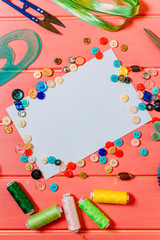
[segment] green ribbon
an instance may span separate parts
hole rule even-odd
[[[122,28],[126,21],[127,17],[132,17],[138,14],[140,3],[139,5],[139,0],[123,0],[121,1],[128,4],[131,6],[123,6],[117,1],[119,0],[112,0],[118,5],[110,4],[93,0],[51,0],[72,14],[81,19],[93,25],[103,29],[106,30],[112,31],[116,31]],[[91,13],[90,12],[102,13],[105,14],[118,16],[123,17],[124,21],[123,23],[119,25],[115,25],[108,22],[98,17]]]

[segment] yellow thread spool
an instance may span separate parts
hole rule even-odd
[[[129,194],[128,196],[127,192],[120,191],[104,190],[94,190],[94,192],[91,192],[91,199],[93,199],[93,202],[105,203],[118,204],[122,204],[124,205],[128,203],[129,199]]]

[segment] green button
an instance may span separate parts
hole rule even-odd
[[[27,107],[29,105],[29,101],[26,99],[22,99],[21,102],[23,106],[23,107]]]
[[[158,131],[154,131],[151,135],[152,140],[157,141],[159,141],[160,139],[160,133]]]
[[[155,130],[156,130],[160,131],[160,121],[156,121],[153,126]]]
[[[158,94],[159,92],[159,88],[157,87],[152,87],[151,92],[154,94]]]

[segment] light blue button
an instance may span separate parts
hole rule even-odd
[[[39,92],[43,92],[47,90],[47,84],[45,82],[41,81],[37,83],[36,87]]]
[[[133,132],[133,137],[138,139],[139,138],[141,137],[141,132],[137,131]]]
[[[49,156],[48,159],[48,163],[53,164],[55,163],[56,158],[53,156]]]
[[[121,62],[119,60],[115,60],[113,63],[114,67],[119,68],[121,66]]]
[[[148,154],[148,150],[144,148],[140,149],[140,155],[142,156],[146,156]]]
[[[138,109],[142,111],[145,110],[146,106],[144,103],[139,103],[138,105]]]
[[[118,80],[118,76],[114,74],[115,75],[111,75],[110,80],[113,82],[117,82]]]
[[[115,139],[115,145],[120,147],[121,145],[122,147],[123,141],[121,139],[117,139],[116,141]]]
[[[101,164],[105,164],[107,162],[107,158],[103,156],[102,155],[99,159],[99,161]]]
[[[28,161],[28,157],[25,155],[23,155],[20,157],[20,161],[24,163],[26,163]]]
[[[159,92],[159,88],[157,87],[152,87],[151,92],[154,94],[158,94]]]
[[[58,190],[58,185],[56,184],[51,184],[50,186],[50,190],[55,192],[56,191]]]
[[[93,47],[91,51],[93,55],[97,55],[95,54],[100,51],[99,50],[97,47]]]
[[[26,99],[22,99],[21,102],[23,106],[23,107],[27,107],[29,105],[29,101]]]

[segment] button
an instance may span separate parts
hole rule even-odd
[[[47,86],[50,88],[54,88],[56,86],[56,82],[52,80],[48,80],[50,81],[47,81]]]
[[[146,109],[146,105],[143,103],[139,103],[138,105],[138,109],[142,111]]]
[[[37,162],[36,161],[36,157],[34,156],[29,156],[28,158],[28,162],[33,163]]]
[[[145,89],[144,85],[142,83],[138,83],[140,84],[137,84],[137,90],[142,91]]]
[[[91,40],[91,39],[87,37],[88,38],[84,38],[83,41],[83,43],[87,45],[90,44]]]
[[[105,144],[105,147],[109,149],[109,148],[114,146],[114,143],[109,141],[108,140]]]
[[[157,141],[159,141],[160,139],[160,133],[157,131],[153,131],[155,132],[152,132],[151,136],[152,140]]]
[[[116,150],[115,152],[115,156],[120,157],[124,156],[123,155],[123,151],[121,150]]]
[[[32,178],[37,180],[41,178],[42,174],[40,170],[38,169],[36,169],[32,171],[31,174]]]
[[[23,110],[24,110],[24,108],[21,102],[22,101],[18,101],[14,102],[14,104],[16,108],[18,111]]]
[[[137,91],[136,93],[136,97],[140,99],[142,99],[144,95],[142,91]]]
[[[132,178],[132,177],[129,173],[125,172],[120,172],[122,173],[118,173],[117,177],[121,180],[128,180]]]
[[[151,93],[145,90],[144,93],[143,100],[149,103],[151,100]]]
[[[50,164],[54,164],[56,159],[54,156],[49,156],[48,159],[48,163]]]
[[[63,78],[61,77],[57,77],[56,76],[55,81],[58,85],[63,83]]]
[[[30,142],[26,142],[28,143],[25,143],[24,148],[26,150],[31,149],[32,146]]]
[[[153,117],[152,120],[153,125],[156,121],[160,121],[160,118],[156,117]]]
[[[45,82],[41,81],[37,83],[36,87],[39,92],[45,92],[47,89],[47,84]]]
[[[122,139],[119,139],[115,140],[115,145],[120,147],[120,145],[121,147],[123,143]]]
[[[30,142],[32,141],[32,137],[30,135],[26,134],[25,135],[24,134],[22,138],[25,143]]]
[[[152,111],[153,109],[153,105],[149,103],[149,104],[146,105],[146,110],[148,111]]]
[[[120,82],[124,82],[125,80],[125,76],[124,75],[120,75],[119,74],[118,79]]]
[[[156,121],[153,125],[154,129],[160,131],[160,121]]]
[[[93,162],[97,162],[99,159],[98,155],[94,154],[90,156],[90,160]]]
[[[30,156],[31,156],[33,152],[32,151],[31,149],[27,149],[29,150],[25,150],[25,155]]]
[[[84,57],[79,56],[79,57],[76,58],[75,63],[79,66],[83,65],[86,61]]]
[[[111,159],[109,162],[110,166],[112,167],[116,167],[118,165],[118,161],[115,159]]]
[[[113,66],[117,68],[119,68],[121,66],[121,62],[118,60],[116,60],[113,62]]]
[[[21,102],[23,106],[24,107],[28,107],[29,103],[30,102],[26,99],[22,99]]]
[[[42,70],[42,74],[49,77],[53,75],[53,70],[49,68],[45,68]]]
[[[34,167],[31,163],[27,163],[25,166],[25,169],[28,171],[32,171]]]
[[[68,169],[68,171],[67,169],[64,173],[65,176],[69,178],[73,176],[73,172],[72,171]]]
[[[22,127],[25,127],[26,123],[25,120],[20,119],[20,121],[19,119],[17,123],[18,127],[24,128]]]
[[[39,181],[41,180],[37,181],[36,180],[35,187],[37,191],[41,191],[45,190],[46,186],[45,182],[43,181]]]
[[[108,153],[107,152],[104,148],[100,148],[102,149],[99,149],[98,153],[100,156],[104,156]]]
[[[76,64],[72,64],[68,67],[70,67],[70,70],[74,72],[77,71],[78,68]]]
[[[58,168],[60,172],[65,172],[67,168],[67,167],[63,162],[61,165],[60,164]]]
[[[131,83],[131,78],[127,76],[126,75],[124,82],[127,84]]]
[[[109,150],[109,154],[114,154],[116,150],[116,148],[114,147],[110,147]]]
[[[58,185],[56,184],[51,184],[50,186],[50,190],[54,192],[58,190]]]
[[[152,76],[156,76],[158,73],[158,71],[154,68],[150,68],[146,71]]]
[[[76,168],[76,164],[72,162],[70,162],[67,164],[67,168],[73,170]]]
[[[132,65],[131,67],[130,65],[130,70],[133,72],[137,72],[141,71],[141,67],[137,65]]]
[[[144,83],[145,89],[149,90],[153,89],[151,88],[154,87],[155,84],[154,81],[150,80],[145,80]]]
[[[134,138],[134,139],[131,140],[131,145],[136,147],[140,145],[140,143],[139,139]]]
[[[115,75],[111,75],[110,80],[113,82],[117,82],[118,80],[118,76],[114,74]]]
[[[133,133],[133,137],[138,139],[139,138],[141,137],[141,132],[139,131],[134,131]]]
[[[48,157],[46,156],[41,156],[40,159],[41,163],[46,164],[48,163]]]
[[[12,97],[14,100],[19,101],[23,98],[24,94],[22,90],[18,89],[15,89],[12,93]]]
[[[77,166],[79,167],[83,167],[85,165],[85,161],[83,159],[79,159],[76,163]]]
[[[118,42],[116,40],[112,40],[111,42],[110,40],[110,47],[112,48],[116,48],[118,46]]]
[[[61,165],[62,161],[58,159],[56,160],[55,161],[55,165],[57,166]]]
[[[62,72],[66,73],[69,72],[70,72],[70,68],[67,66],[66,66],[62,68]]]
[[[43,100],[45,97],[45,93],[43,92],[38,92],[37,97],[39,100]]]
[[[122,44],[120,48],[122,52],[124,52],[128,50],[128,46],[124,44]]]
[[[11,134],[13,132],[13,128],[11,126],[7,126],[6,128],[5,126],[5,132],[9,134]]]
[[[68,58],[69,63],[75,63],[75,57],[72,56]]]
[[[121,95],[120,99],[122,102],[126,102],[130,99],[129,98],[127,95],[123,94],[124,95]]]
[[[160,100],[156,100],[153,105],[153,108],[158,112],[160,112]]]
[[[87,178],[87,174],[85,172],[81,172],[79,175],[80,178],[83,179]]]
[[[157,87],[152,87],[151,92],[154,94],[158,94],[159,92],[159,88]]]
[[[100,44],[105,45],[108,43],[108,39],[105,37],[101,37],[100,40]]]
[[[151,101],[155,101],[158,100],[158,95],[155,94],[151,96]]]
[[[104,171],[108,173],[111,173],[113,169],[112,166],[108,165],[107,164],[104,168]]]
[[[128,109],[131,114],[134,114],[138,112],[138,108],[134,105],[130,105]]]
[[[11,124],[11,118],[7,116],[5,116],[4,118],[3,116],[2,122],[5,126],[6,124],[6,126]]]
[[[97,55],[95,54],[100,51],[99,50],[97,47],[93,47],[91,51],[93,55]]]
[[[37,79],[41,78],[42,75],[40,71],[35,71],[34,73],[34,77]]]
[[[25,155],[23,155],[20,157],[20,161],[24,163],[26,163],[28,161],[28,157]]]
[[[101,52],[97,52],[95,55],[96,59],[100,59],[99,60],[103,58],[103,53]]]
[[[144,72],[146,73],[143,73],[143,77],[146,81],[147,80],[150,78],[150,74],[148,72]]]
[[[101,164],[105,164],[107,162],[107,158],[103,156],[102,155],[99,159],[99,161]]]
[[[26,152],[25,151],[23,147],[24,146],[20,144],[16,146],[15,151],[17,154],[22,155]]]
[[[56,58],[55,57],[54,62],[56,65],[60,65],[62,63],[62,59],[60,58]]]
[[[37,93],[38,93],[37,89],[32,88],[29,92],[29,96],[32,100],[33,99],[37,98]]]
[[[140,117],[136,116],[133,116],[132,119],[132,123],[135,124],[139,124],[141,121]]]
[[[142,156],[146,156],[148,154],[148,150],[144,148],[140,149],[140,155]]]
[[[119,70],[119,74],[122,75],[126,76],[128,73],[128,69],[125,67],[120,67]]]

